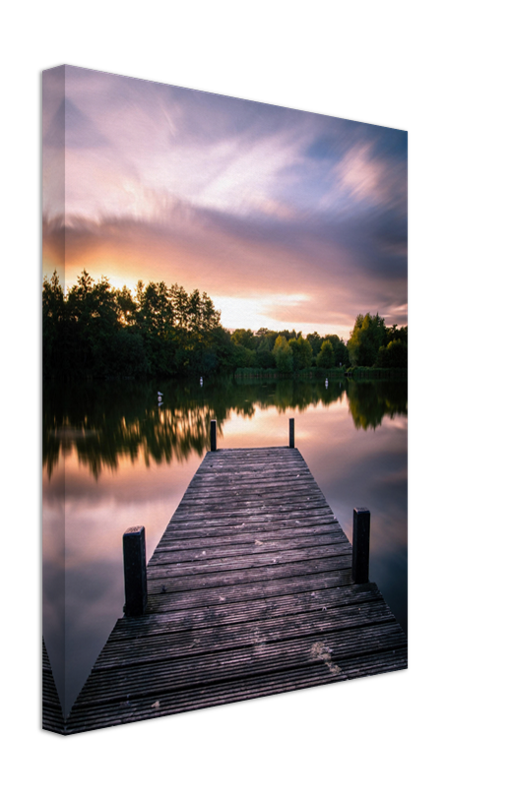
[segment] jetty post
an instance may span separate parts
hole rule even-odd
[[[144,614],[147,606],[147,582],[146,561],[145,526],[134,526],[127,529],[123,535],[123,556],[124,566],[125,600],[124,612],[126,616],[139,616]]]
[[[212,452],[217,450],[217,420],[211,420],[210,425],[210,447]]]
[[[289,421],[289,447],[294,449],[295,445],[295,421],[292,417]]]
[[[369,554],[370,532],[370,511],[366,508],[355,508],[353,511],[353,529],[352,576],[355,584],[367,583],[369,579]]]

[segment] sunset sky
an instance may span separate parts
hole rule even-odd
[[[407,325],[407,132],[67,66],[43,72],[43,271],[48,276],[56,269],[69,286],[85,267],[95,279],[105,274],[114,286],[134,288],[138,279],[182,284],[188,292],[196,288],[210,295],[225,327],[288,329],[334,333],[347,339],[357,314],[379,312],[389,324]]]

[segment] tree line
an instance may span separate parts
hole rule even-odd
[[[232,372],[239,368],[275,369],[282,373],[292,373],[315,367],[319,369],[358,366],[406,367],[407,328],[387,327],[379,315],[359,315],[347,343],[335,334],[321,336],[315,332],[303,337],[302,332],[240,329],[231,333],[220,324],[220,314],[207,294],[195,290],[189,294],[180,285],[139,281],[134,294],[126,287],[115,289],[104,276],[97,282],[84,270],[72,287],[65,293],[56,272],[43,280],[43,310],[42,321],[43,373],[46,378],[65,377],[177,377],[182,375]]]

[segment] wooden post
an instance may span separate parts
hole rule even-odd
[[[289,421],[289,447],[294,449],[295,445],[295,421],[292,417]]]
[[[210,427],[210,441],[211,451],[216,451],[217,447],[217,425],[216,420],[211,420]]]
[[[352,566],[352,576],[355,584],[367,583],[369,579],[369,551],[370,529],[370,511],[366,508],[357,508],[353,510],[353,543]]]
[[[125,601],[124,612],[126,616],[138,616],[145,613],[147,602],[147,586],[146,563],[145,532],[144,526],[135,526],[127,529],[123,536],[124,579],[125,583]]]

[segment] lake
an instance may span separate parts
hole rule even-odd
[[[299,449],[338,520],[351,542],[353,507],[368,507],[371,515],[370,580],[376,583],[401,626],[407,631],[407,388],[405,382],[334,380],[315,382],[243,380],[228,378],[200,383],[197,379],[179,382],[108,382],[43,386],[43,633],[59,693],[67,716],[116,620],[124,614],[122,535],[128,526],[145,525],[149,559],[208,448],[210,419],[217,419],[217,447],[287,446],[289,418],[295,418],[295,446]],[[158,404],[158,391],[163,392],[162,405]]]

